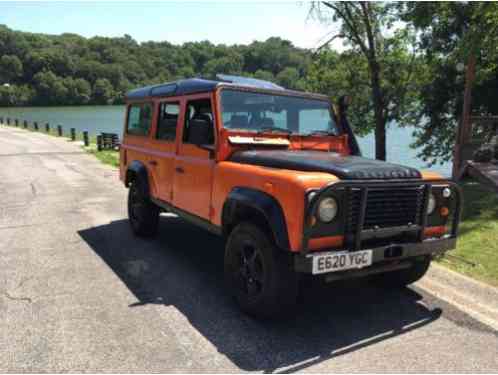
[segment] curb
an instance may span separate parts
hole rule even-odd
[[[433,263],[425,277],[415,284],[418,287],[446,302],[456,307],[470,316],[497,331],[498,331],[498,288],[483,283],[475,280],[439,265]]]

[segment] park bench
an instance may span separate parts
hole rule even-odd
[[[102,132],[101,134],[97,136],[97,147],[99,151],[104,150],[119,150],[120,146],[120,142],[118,134],[114,133],[108,133]]]

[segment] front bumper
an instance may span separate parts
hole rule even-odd
[[[352,240],[345,244],[343,249],[331,249],[326,251],[345,251],[372,250],[372,265],[361,269],[351,269],[346,271],[325,273],[325,277],[330,280],[356,276],[360,276],[409,267],[417,257],[442,255],[447,251],[455,248],[463,201],[461,191],[458,185],[448,180],[424,181],[345,181],[335,182],[315,193],[308,205],[303,230],[303,241],[301,251],[295,255],[295,271],[305,273],[312,273],[313,258],[325,252],[310,252],[309,244],[313,231],[311,218],[316,215],[319,200],[328,193],[342,189],[349,190],[356,189],[361,191],[361,203],[358,223],[353,233],[350,233]],[[400,187],[406,187],[414,184],[423,186],[424,191],[421,212],[426,213],[430,193],[433,186],[449,186],[453,192],[454,205],[448,222],[449,226],[448,234],[439,238],[426,238],[427,215],[422,214],[420,221],[409,226],[378,229],[373,229],[364,228],[364,223],[369,189]],[[394,240],[386,243],[387,239],[377,244],[370,242],[376,236],[383,233],[395,235],[404,232],[410,232],[415,235],[408,241],[400,241]]]
[[[456,238],[449,237],[440,239],[428,239],[421,242],[411,243],[395,243],[383,246],[372,248],[372,265],[361,269],[352,269],[344,271],[324,274],[327,279],[338,279],[359,276],[364,276],[370,274],[383,272],[397,269],[395,266],[402,268],[407,264],[405,261],[414,259],[421,256],[425,256],[429,255],[434,256],[442,255],[447,251],[455,248],[456,244]],[[303,273],[312,273],[313,258],[325,252],[314,252],[307,254],[296,254],[294,261],[295,271]]]

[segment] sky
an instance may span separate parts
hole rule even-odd
[[[72,2],[0,2],[0,22],[15,30],[53,34],[68,32],[82,35],[86,37],[98,36],[122,36],[127,33],[140,42],[151,40],[158,41],[167,41],[176,44],[192,41],[208,40],[216,44],[248,44],[255,40],[264,40],[272,36],[278,36],[291,41],[298,47],[317,48],[333,29],[309,17],[309,3],[292,1],[284,2],[151,2]]]

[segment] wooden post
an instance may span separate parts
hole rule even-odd
[[[97,135],[97,149],[98,151],[102,151],[103,146],[102,145],[102,135]]]
[[[10,118],[7,118],[7,125],[10,125]]]
[[[15,119],[15,126],[17,127],[19,123],[19,120],[17,119]]]
[[[462,154],[462,147],[471,140],[472,126],[470,117],[471,112],[472,88],[475,78],[476,59],[474,55],[471,55],[467,62],[465,78],[465,86],[463,108],[461,117],[457,131],[454,152],[452,176],[454,180],[458,180],[463,165]]]
[[[84,146],[87,147],[89,146],[89,142],[88,131],[83,131],[83,136]]]
[[[39,130],[38,124],[35,120],[34,125],[34,130],[37,131]]]
[[[46,133],[50,133],[50,127],[49,123],[46,123],[45,126]]]
[[[28,128],[28,124],[27,120],[24,120],[23,125],[23,126],[26,130]]]
[[[76,137],[76,133],[75,128],[71,128],[70,130],[71,140],[74,141],[75,141]]]
[[[58,125],[57,128],[58,135],[59,137],[63,135],[62,126],[60,125]]]

